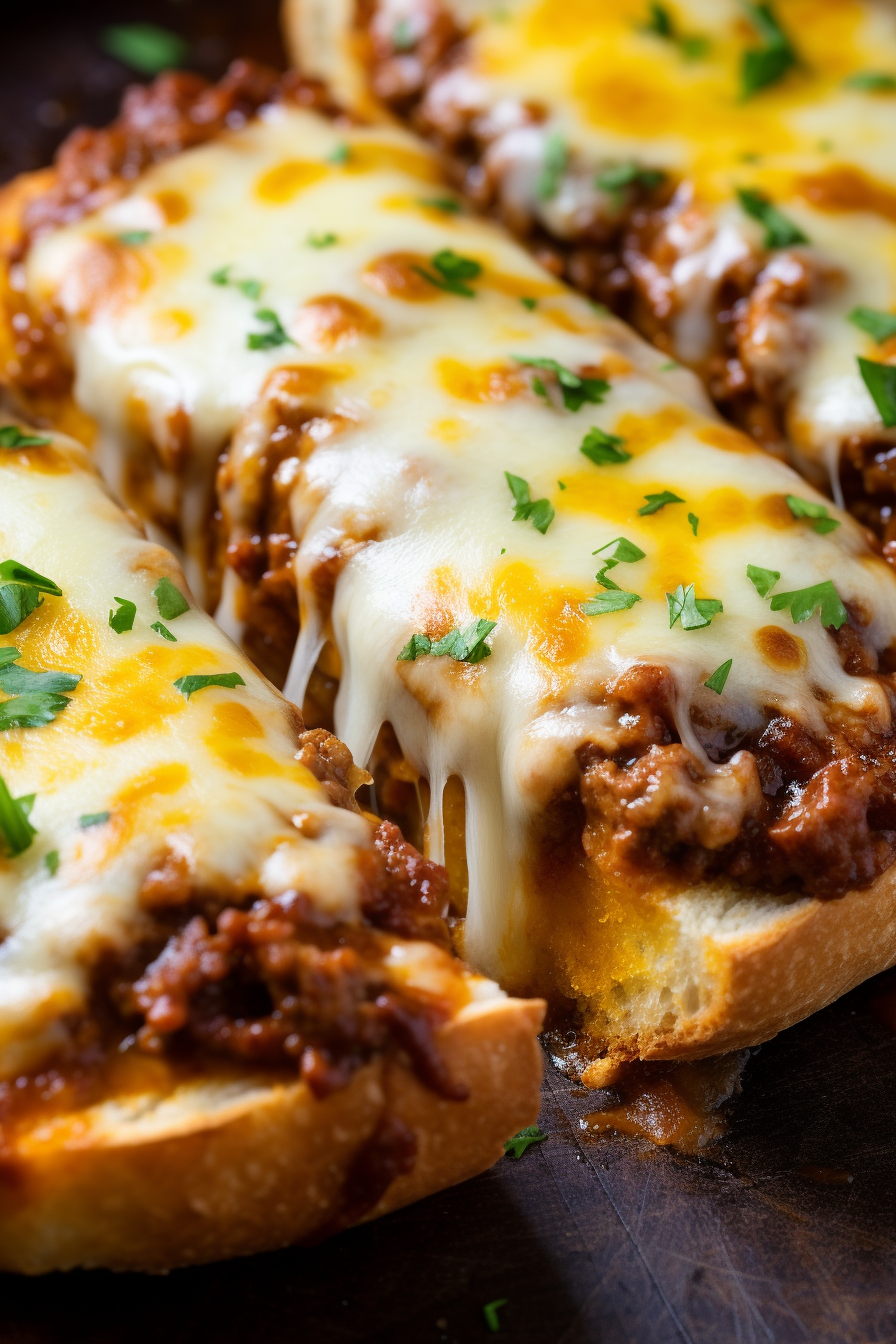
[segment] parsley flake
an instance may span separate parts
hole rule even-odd
[[[107,27],[103,32],[101,42],[103,49],[106,53],[144,75],[153,76],[165,69],[183,64],[189,55],[189,45],[182,37],[168,29],[151,23],[132,23]]]
[[[160,621],[151,624],[150,628],[162,637],[169,642],[178,642],[176,637],[172,634],[162,622]]]
[[[45,726],[53,722],[57,715],[63,711],[69,703],[69,696],[40,692],[19,694],[13,698],[0,704],[0,731],[18,728],[35,728]]]
[[[351,157],[351,148],[347,142],[340,142],[326,157],[326,162],[339,166],[345,165]]]
[[[20,656],[17,649],[3,649],[4,654],[12,654],[0,661],[0,688],[6,695],[17,696],[34,693],[60,695],[73,690],[83,680],[80,674],[58,671],[38,672],[16,665]],[[4,708],[12,702],[6,702]]]
[[[263,285],[261,281],[250,278],[241,280],[232,278],[230,274],[233,265],[226,265],[213,272],[209,277],[211,283],[221,287],[230,287],[238,290],[252,301],[259,301],[263,290]]]
[[[747,575],[760,597],[765,598],[775,586],[781,577],[780,572],[748,564],[746,568]]]
[[[758,221],[765,228],[764,247],[770,250],[784,248],[809,241],[807,235],[772,203],[769,197],[759,190],[751,188],[737,188],[737,194],[741,207],[748,216]]]
[[[537,306],[537,299],[533,297],[525,296],[520,298],[520,302],[523,307],[529,311],[533,311]]]
[[[247,338],[247,345],[250,350],[261,350],[273,348],[286,344],[296,344],[284,329],[277,314],[271,309],[267,308],[257,309],[254,315],[256,319],[268,325],[269,330],[259,333],[248,333]]]
[[[32,586],[10,583],[0,585],[0,634],[7,634],[18,628],[31,613],[42,604],[42,599],[38,590]]]
[[[797,63],[797,56],[789,38],[778,22],[770,5],[750,3],[745,0],[745,9],[763,43],[761,47],[744,52],[741,64],[741,97],[746,99],[777,82]]]
[[[849,321],[872,337],[879,345],[896,335],[896,313],[864,306],[858,306],[853,309],[848,316]]]
[[[632,455],[623,448],[624,438],[604,431],[598,427],[592,427],[586,434],[580,446],[580,452],[596,465],[618,464],[631,460]]]
[[[690,630],[704,628],[710,624],[714,616],[723,611],[723,603],[717,599],[696,599],[695,594],[695,587],[693,583],[686,587],[679,584],[674,594],[666,594],[670,620],[670,630],[679,621],[683,629]]]
[[[559,132],[553,132],[545,139],[541,168],[536,187],[538,198],[544,202],[556,198],[568,161],[569,153],[566,141]]]
[[[306,239],[308,246],[318,250],[322,250],[335,245],[339,243],[339,236],[332,232],[319,233],[321,234],[309,233]]]
[[[37,832],[30,823],[29,816],[34,799],[34,795],[18,799],[12,797],[4,780],[0,775],[0,836],[9,857],[16,857],[30,847]]]
[[[600,555],[610,548],[614,548],[609,556],[605,558],[602,567],[596,575],[596,580],[602,587],[618,592],[622,591],[615,582],[607,577],[608,571],[616,567],[621,563],[635,563],[644,558],[646,553],[625,537],[618,537],[605,544],[591,554]]]
[[[693,535],[696,537],[698,532],[699,520],[698,516],[692,513],[688,513],[687,520],[692,530]]]
[[[89,829],[98,826],[103,825],[109,821],[111,814],[108,810],[95,813],[80,815],[78,823],[80,829]]]
[[[649,4],[648,18],[641,26],[641,30],[674,43],[686,60],[698,59],[706,55],[710,45],[707,38],[699,35],[685,35],[678,32],[668,7],[654,0]]]
[[[584,403],[601,404],[610,390],[610,384],[604,379],[586,377],[575,373],[551,358],[512,355],[515,361],[524,366],[538,368],[554,374],[559,384],[564,405],[569,411],[577,412]],[[533,378],[532,386],[535,392],[549,400],[547,389],[540,378]]]
[[[732,667],[733,659],[729,659],[718,667],[704,683],[704,686],[719,695],[722,694]]]
[[[853,74],[844,80],[844,87],[867,92],[896,92],[896,73],[877,71],[860,71]]]
[[[778,594],[771,598],[771,609],[775,611],[789,609],[794,623],[807,622],[818,610],[823,626],[838,629],[848,621],[848,613],[832,581],[828,580],[806,588]]]
[[[416,43],[416,39],[411,22],[406,16],[397,20],[393,27],[391,37],[393,50],[399,52],[406,52],[412,50]]]
[[[885,427],[891,428],[896,426],[896,365],[885,364],[858,357],[858,364],[862,378],[876,406]]]
[[[467,298],[476,298],[476,293],[467,282],[477,279],[481,275],[482,265],[474,259],[462,256],[449,249],[443,249],[435,254],[429,261],[436,275],[422,267],[414,266],[413,270],[434,286],[448,293]]]
[[[0,449],[15,449],[48,445],[53,441],[48,437],[37,435],[25,434],[15,425],[0,426]]]
[[[44,860],[47,869],[51,876],[54,876],[58,870],[60,862],[58,851],[54,850],[47,853]]]
[[[666,175],[663,170],[640,167],[634,160],[609,165],[596,175],[594,185],[612,198],[617,209],[623,204],[625,189],[630,186],[639,186],[649,191],[657,188],[665,181]]]
[[[656,513],[668,505],[676,503],[685,503],[684,499],[667,490],[659,493],[649,493],[644,496],[647,503],[637,510],[638,516],[648,516]]]
[[[119,609],[114,612],[110,609],[109,616],[109,624],[115,633],[120,634],[130,632],[133,628],[137,609],[135,603],[129,600],[113,597],[114,601],[119,604]]]
[[[196,674],[184,676],[174,681],[173,685],[189,700],[192,694],[200,690],[210,687],[216,687],[233,688],[245,685],[244,679],[236,672],[215,674]]]
[[[483,1313],[488,1328],[492,1333],[496,1333],[500,1331],[500,1325],[498,1317],[498,1310],[508,1303],[508,1299],[503,1298],[491,1301],[483,1306]]]
[[[426,633],[415,633],[397,657],[397,661],[415,661],[420,655],[449,656],[455,661],[476,664],[491,655],[492,650],[485,642],[486,638],[496,627],[496,622],[481,618],[470,623],[463,631],[456,627],[435,643]]]
[[[841,525],[840,520],[830,517],[826,506],[791,495],[786,495],[786,502],[791,513],[794,518],[808,518],[813,520],[813,530],[822,535],[832,532]]]
[[[39,592],[55,596],[62,596],[62,590],[50,579],[43,576],[21,563],[13,560],[8,560],[0,564],[0,580],[8,583],[25,584],[35,588]]]
[[[614,612],[631,609],[638,602],[642,600],[640,596],[634,593],[615,588],[609,591],[598,594],[580,605],[580,610],[587,615],[609,614]]]
[[[452,197],[446,196],[441,196],[432,198],[419,198],[418,203],[421,207],[436,210],[446,214],[457,214],[461,212],[463,208],[461,202]]]
[[[156,599],[160,616],[166,620],[173,620],[190,610],[189,604],[179,590],[168,577],[162,577],[153,590],[153,595]]]
[[[524,1128],[504,1143],[504,1151],[507,1156],[517,1160],[525,1153],[530,1146],[545,1141],[548,1135],[541,1131],[538,1125],[532,1125]]]
[[[116,235],[116,241],[126,246],[139,246],[148,243],[152,237],[152,233],[148,230],[131,230],[120,233]]]
[[[505,470],[505,477],[515,501],[513,521],[530,520],[537,531],[545,534],[555,515],[555,511],[548,499],[544,498],[535,501],[531,500],[529,485],[524,479]]]

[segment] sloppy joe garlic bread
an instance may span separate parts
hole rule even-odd
[[[661,347],[698,370],[719,405],[763,443],[793,459],[817,484],[827,485],[886,540],[896,539],[892,451],[896,438],[896,375],[893,371],[896,291],[896,12],[887,0],[778,0],[772,5],[741,4],[738,0],[685,0],[652,5],[639,0],[514,0],[497,6],[489,0],[286,0],[286,27],[296,64],[329,80],[338,97],[371,111],[377,99],[450,154],[456,174],[479,205],[496,211],[543,259],[596,299],[609,303]]]
[[[274,664],[298,639],[286,691],[299,704],[312,674],[340,681],[334,722],[360,762],[374,760],[395,794],[429,782],[429,854],[450,857],[457,934],[472,962],[514,989],[540,992],[585,1024],[585,1054],[693,1056],[762,1040],[893,961],[896,818],[890,669],[896,628],[896,581],[859,526],[747,438],[714,418],[696,380],[560,284],[502,232],[468,214],[438,180],[435,159],[399,129],[346,126],[296,105],[294,90],[236,128],[107,187],[114,200],[63,226],[57,220],[80,209],[64,173],[27,215],[33,229],[10,276],[17,304],[57,324],[59,349],[75,366],[74,397],[118,460],[119,479],[188,477],[209,490],[218,453],[229,450],[216,487],[228,544],[221,621]],[[144,100],[172,101],[176,86],[162,82]],[[179,425],[181,456],[168,454],[170,424]]]
[[[145,539],[112,502],[77,444],[30,430],[0,413],[0,1119],[0,1267],[31,1272],[82,1265],[161,1269],[315,1238],[474,1174],[501,1154],[501,1141],[537,1115],[539,1005],[512,1001],[449,954],[444,924],[445,875],[402,842],[396,828],[361,815],[352,798],[362,776],[341,744],[324,732],[305,732],[300,718],[193,602],[173,556]]]

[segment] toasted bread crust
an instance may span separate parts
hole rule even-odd
[[[467,1102],[447,1102],[425,1088],[403,1063],[376,1061],[359,1072],[347,1087],[318,1102],[303,1083],[264,1085],[246,1077],[245,1085],[186,1084],[171,1097],[125,1097],[51,1123],[38,1123],[5,1155],[0,1173],[0,1268],[30,1274],[80,1267],[159,1271],[311,1241],[335,1228],[349,1166],[387,1111],[414,1132],[419,1152],[411,1173],[397,1177],[364,1222],[481,1172],[501,1156],[503,1140],[537,1117],[542,1054],[536,1040],[543,1004],[501,999],[465,1008],[443,1029],[439,1040],[451,1070],[471,1091]]]

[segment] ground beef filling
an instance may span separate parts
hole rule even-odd
[[[291,893],[272,899],[257,899],[250,906],[216,908],[214,902],[191,896],[180,910],[167,905],[158,912],[156,934],[126,956],[101,966],[97,976],[98,1018],[112,1016],[133,1034],[137,1048],[151,1055],[192,1050],[261,1066],[295,1065],[316,1096],[323,1097],[344,1086],[358,1069],[378,1054],[403,1052],[421,1081],[444,1098],[460,1100],[467,1094],[449,1075],[436,1043],[436,1031],[451,1015],[447,1004],[395,985],[384,962],[394,935],[448,945],[444,916],[447,904],[446,874],[404,842],[396,826],[382,822],[376,834],[374,851],[365,856],[363,921],[355,926],[323,917],[302,894]]]
[[[681,744],[673,725],[671,676],[664,669],[644,666],[624,674],[609,691],[626,725],[613,756],[588,743],[580,749],[581,795],[586,817],[584,845],[593,863],[615,881],[643,883],[672,871],[685,882],[724,878],[765,889],[803,891],[826,899],[874,881],[896,858],[896,740],[870,733],[859,724],[836,725],[825,740],[818,740],[796,721],[770,711],[762,728],[732,739],[730,732],[706,748],[712,769]]]

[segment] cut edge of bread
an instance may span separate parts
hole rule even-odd
[[[344,1225],[342,1193],[353,1163],[386,1115],[402,1122],[416,1137],[417,1155],[412,1171],[397,1177],[360,1221],[375,1218],[484,1171],[502,1155],[504,1141],[537,1118],[543,1057],[537,1040],[544,1004],[501,997],[465,1006],[439,1033],[438,1043],[452,1076],[470,1089],[467,1101],[448,1101],[425,1088],[402,1060],[378,1058],[354,1075],[350,1083],[324,1100],[315,1099],[304,1082],[267,1082],[248,1071],[243,1079],[189,1081],[163,1096],[147,1093],[115,1097],[75,1113],[36,1122],[3,1151],[0,1163],[0,1269],[30,1274],[81,1267],[154,1272],[311,1242]]]

